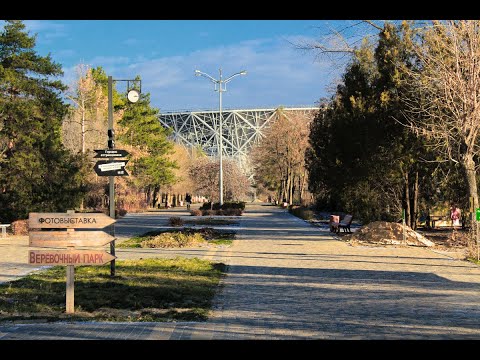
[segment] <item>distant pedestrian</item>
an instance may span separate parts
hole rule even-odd
[[[187,210],[191,210],[190,209],[192,198],[191,196],[188,192],[185,197],[185,199],[187,206]]]
[[[461,212],[461,210],[457,207],[455,203],[452,203],[451,205],[450,216],[452,221],[452,225],[455,230],[457,226],[460,226]]]

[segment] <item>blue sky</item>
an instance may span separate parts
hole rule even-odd
[[[37,51],[43,55],[51,52],[53,60],[63,65],[65,83],[70,84],[75,76],[75,66],[81,62],[93,67],[101,66],[115,79],[132,79],[139,74],[142,79],[142,91],[151,93],[152,104],[163,112],[170,111],[218,108],[218,93],[214,91],[213,84],[204,78],[194,76],[194,70],[198,69],[217,78],[220,66],[225,77],[245,69],[248,75],[234,78],[228,85],[223,97],[224,108],[255,108],[283,106],[315,106],[320,98],[330,95],[343,70],[343,66],[337,66],[326,58],[318,58],[315,53],[297,50],[292,43],[317,40],[331,28],[346,25],[355,21],[301,20],[26,20],[27,29],[33,34],[37,34]],[[125,90],[126,84],[119,82],[116,87],[120,91]]]

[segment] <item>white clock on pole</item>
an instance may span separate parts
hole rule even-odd
[[[136,103],[139,99],[140,95],[138,91],[134,89],[133,89],[129,91],[127,95],[127,99],[132,103]]]

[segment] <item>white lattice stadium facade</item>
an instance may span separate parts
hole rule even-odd
[[[223,142],[222,147],[223,155],[237,160],[245,171],[250,174],[250,167],[248,163],[248,156],[251,148],[265,137],[265,130],[275,122],[280,116],[284,116],[288,119],[292,114],[305,116],[305,121],[310,121],[320,109],[315,107],[281,107],[273,109],[256,109],[222,110],[223,120],[222,124]],[[207,155],[214,157],[218,156],[219,142],[219,110],[215,111],[205,111],[173,112],[161,114],[159,118],[162,125],[173,130],[172,137],[174,141],[187,147],[196,147],[200,146]]]

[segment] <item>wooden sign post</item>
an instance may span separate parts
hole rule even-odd
[[[67,265],[66,272],[66,314],[74,314],[74,280],[75,282],[74,273],[74,265]],[[76,231],[73,229],[67,229],[66,233],[73,233]],[[71,246],[68,246],[67,249],[71,250],[75,247]],[[68,210],[67,213],[75,212],[71,210]]]
[[[107,244],[114,240],[115,238],[109,234],[103,231],[75,231],[71,232],[59,231],[30,231],[29,236],[30,246],[35,247],[50,247],[73,246],[86,246],[90,247],[95,246],[102,246]]]
[[[75,265],[103,265],[117,258],[104,251],[94,250],[77,250],[74,246],[102,246],[114,241],[114,237],[102,231],[75,231],[76,228],[87,229],[97,229],[113,224],[116,220],[102,213],[77,213],[73,210],[68,210],[67,213],[29,213],[29,229],[38,229],[29,232],[29,246],[44,247],[66,247],[66,250],[29,250],[29,264],[36,265],[66,265],[66,313],[74,314],[74,273]],[[67,229],[65,231],[56,229]],[[46,229],[49,231],[40,231]]]

